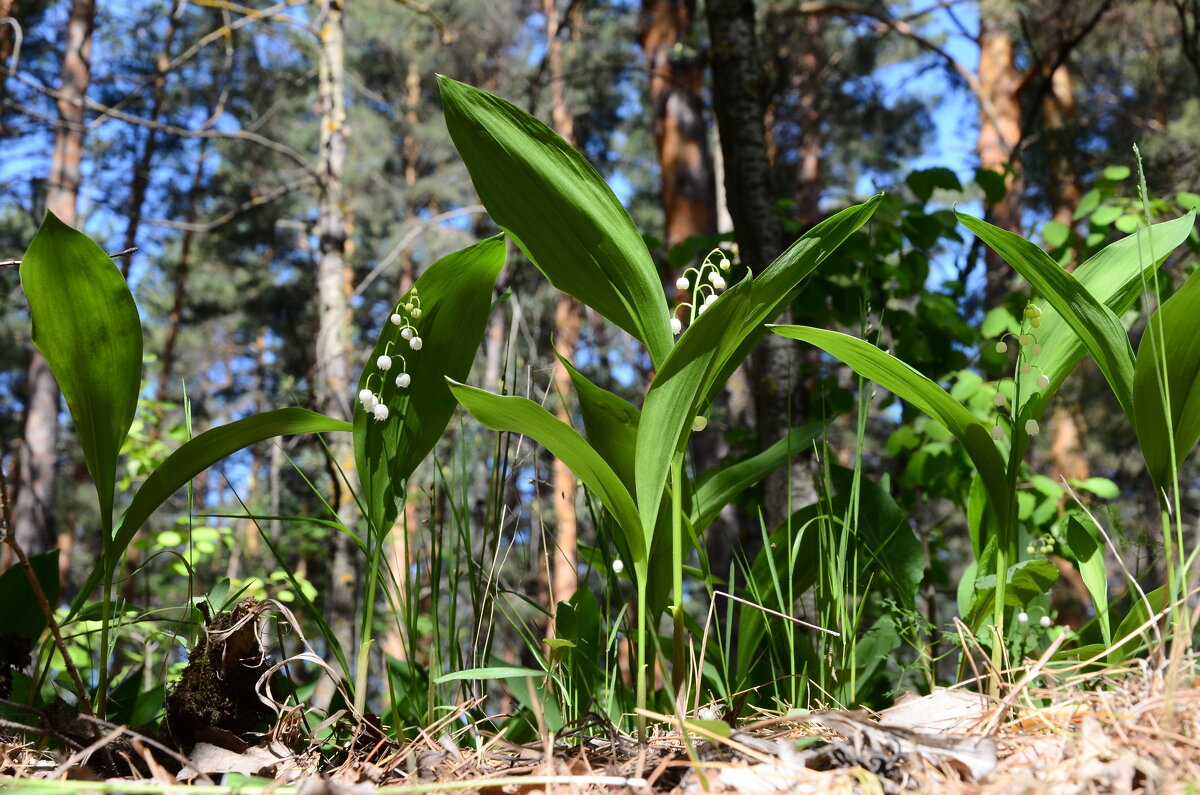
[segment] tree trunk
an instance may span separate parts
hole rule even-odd
[[[43,357],[36,350],[32,355],[28,375],[24,439],[21,455],[21,476],[16,499],[14,536],[27,554],[32,555],[52,549],[55,541],[52,517],[57,460],[59,392],[55,379]],[[57,107],[59,115],[46,207],[69,226],[77,225],[76,208],[81,175],[84,130],[82,101],[88,89],[95,10],[94,0],[72,0],[62,66],[62,79]]]
[[[320,171],[322,179],[318,208],[319,263],[317,277],[319,315],[316,351],[315,397],[320,411],[334,417],[351,420],[351,373],[349,363],[354,358],[350,344],[350,278],[345,261],[349,224],[345,211],[343,179],[347,142],[344,84],[344,13],[342,0],[324,0],[320,33],[318,104],[320,123]],[[359,581],[360,562],[355,543],[347,533],[336,532],[331,539],[332,552],[325,610],[330,625],[352,668],[357,646],[355,630],[356,604],[355,583]],[[331,466],[333,503],[344,526],[354,529],[358,518],[356,505]],[[355,469],[352,442],[344,433],[329,438],[330,453],[343,474],[352,479]],[[320,701],[326,705],[333,692],[322,689]]]
[[[1009,0],[980,0],[980,55],[978,72],[980,91],[985,102],[980,112],[980,128],[977,146],[980,168],[1004,175],[1005,197],[985,208],[985,220],[997,226],[1017,233],[1021,231],[1021,192],[1018,175],[1017,148],[1022,138],[1020,96],[1021,78],[1015,64],[1012,34],[1016,24],[1015,13]],[[986,279],[985,302],[987,307],[997,306],[1009,294],[1012,270],[990,247],[985,254]]]
[[[570,600],[578,585],[576,548],[578,537],[575,474],[557,457],[553,462],[553,504],[555,516],[555,541],[548,551],[551,619],[547,636],[554,637],[554,619],[556,602]],[[564,95],[562,49],[556,0],[542,0],[546,18],[547,52],[550,81],[552,125],[568,143],[574,143],[574,120],[566,105]],[[562,355],[573,358],[580,332],[580,303],[575,297],[563,293],[558,297],[555,309],[555,346]],[[560,398],[556,414],[561,421],[570,423],[568,398],[573,392],[569,375],[561,363],[556,361],[553,374],[554,386]]]
[[[713,101],[721,142],[727,203],[738,243],[740,261],[754,273],[760,273],[783,249],[784,235],[772,188],[762,98],[763,74],[754,23],[755,10],[753,0],[711,0],[707,5],[707,18],[712,45]],[[780,439],[792,424],[804,421],[804,389],[796,379],[796,345],[769,333],[752,353],[749,368],[760,449]],[[787,518],[793,504],[804,505],[816,499],[809,472],[802,466],[773,472],[764,482],[764,515],[770,528]],[[742,541],[752,548],[759,529],[746,526]],[[790,312],[786,312],[774,322],[790,323]]]

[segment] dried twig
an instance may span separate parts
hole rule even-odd
[[[107,254],[110,258],[115,259],[131,255],[139,250],[138,247],[131,247],[118,252]],[[13,267],[19,267],[21,263],[21,259],[13,259],[9,260],[4,260],[0,261],[0,268]]]

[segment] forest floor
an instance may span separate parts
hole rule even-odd
[[[185,757],[153,749],[154,741],[115,727],[71,753],[45,751],[38,743],[0,738],[0,788],[22,792],[185,793],[277,793],[281,795],[351,795],[452,792],[481,794],[727,792],[754,793],[1155,793],[1200,792],[1200,676],[1192,659],[1156,666],[1139,660],[1122,669],[1065,672],[1046,668],[1045,657],[1016,671],[997,699],[955,687],[908,699],[876,715],[837,711],[754,717],[733,730],[703,713],[683,725],[668,716],[647,715],[653,731],[645,745],[615,733],[579,742],[562,738],[521,747],[492,736],[476,750],[463,750],[464,738],[434,727],[417,741],[401,746],[387,738],[372,719],[356,722],[350,739],[335,755],[304,739],[298,711],[284,712],[271,732],[252,746],[231,732],[209,731]],[[138,771],[114,776],[112,767]]]

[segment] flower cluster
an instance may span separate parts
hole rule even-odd
[[[390,324],[399,329],[397,336],[387,341],[383,353],[375,359],[376,371],[368,375],[357,397],[366,411],[378,421],[388,420],[389,410],[384,401],[384,393],[387,386],[387,375],[398,362],[398,372],[392,381],[397,389],[404,390],[412,384],[412,378],[408,371],[408,361],[402,353],[392,353],[393,346],[400,348],[406,345],[413,352],[420,351],[424,345],[414,322],[421,317],[422,311],[417,289],[413,287],[411,291],[394,306],[389,318]],[[381,383],[377,394],[371,387],[372,381],[377,375]]]
[[[699,267],[688,268],[675,282],[676,289],[681,293],[686,293],[689,299],[681,301],[673,313],[670,323],[673,334],[677,336],[681,334],[685,325],[684,319],[679,316],[681,310],[688,310],[684,313],[689,324],[717,300],[719,293],[728,287],[725,277],[731,266],[730,259],[719,249],[715,249],[707,255]]]
[[[998,389],[993,396],[993,404],[999,409],[1003,409],[1020,394],[1023,387],[1028,389],[1026,376],[1033,376],[1033,388],[1037,391],[1045,390],[1050,384],[1050,379],[1031,360],[1041,354],[1042,348],[1031,331],[1039,328],[1041,322],[1042,312],[1037,306],[1029,303],[1024,310],[1021,334],[1005,334],[995,344],[996,352],[1002,354],[1007,353],[1009,348],[1006,338],[1015,339],[1018,345],[1017,360],[1017,375],[1010,380],[1013,386],[1013,394],[1012,398]],[[1040,431],[1039,423],[1034,418],[1027,418],[1023,424],[1023,431],[1030,436],[1036,436]],[[998,422],[991,430],[991,437],[998,441],[1003,439],[1005,435],[1002,426]],[[1014,401],[1013,408],[1017,408],[1018,404]]]

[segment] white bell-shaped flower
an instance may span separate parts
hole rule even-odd
[[[389,319],[392,324],[398,326],[401,324],[403,320],[402,316],[396,313],[392,313]]]
[[[422,349],[423,343],[422,339],[418,336],[413,336],[409,341],[410,348],[414,351],[418,351]]]
[[[396,376],[395,381],[396,386],[401,389],[406,388],[411,384],[411,376],[407,373],[401,373]]]
[[[675,283],[676,289],[682,291],[689,289],[690,285],[688,279],[684,276],[680,276]]]
[[[673,335],[678,336],[682,331],[682,322],[678,317],[673,317],[670,321],[670,325]]]
[[[385,354],[379,356],[376,361],[377,366],[380,370],[385,371],[389,370],[392,365],[392,358]]]
[[[401,330],[401,337],[405,340],[410,340],[415,334],[414,328],[407,326]]]
[[[381,403],[373,407],[373,414],[376,421],[382,421],[387,419],[389,415],[388,407]]]

